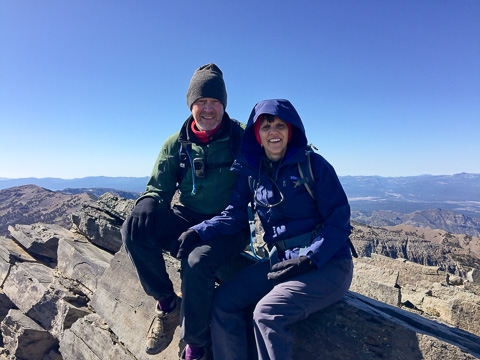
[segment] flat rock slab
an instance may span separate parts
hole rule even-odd
[[[46,331],[31,319],[18,310],[10,310],[5,318],[0,325],[2,332],[4,343],[4,347],[8,350],[10,354],[16,357],[16,359],[43,360],[48,353],[50,353],[51,349],[57,345],[57,340],[51,334]]]
[[[0,257],[12,264],[16,262],[37,262],[32,256],[16,243],[11,239],[1,236],[0,237],[0,246],[1,250],[0,253]]]
[[[61,338],[59,347],[63,360],[76,360],[80,359],[87,360],[111,359],[120,360],[130,360],[134,359],[130,353],[120,344],[113,334],[109,331],[107,326],[98,314],[90,314],[76,322],[70,329],[65,331]]]
[[[98,286],[91,303],[96,313],[104,319],[112,331],[133,355],[138,360],[161,359],[178,359],[179,328],[177,328],[171,345],[160,354],[153,356],[146,354],[144,348],[148,331],[153,318],[155,303],[154,299],[146,295],[140,283],[133,265],[123,247],[112,259],[110,267],[105,272],[99,282]],[[179,261],[164,254],[167,264],[167,270],[176,290],[179,291],[180,287]]]
[[[24,247],[27,249],[30,254],[35,254],[53,259],[57,259],[57,253],[58,243],[61,238],[75,240],[75,237],[73,233],[58,225],[37,223],[30,225],[15,225],[15,227],[9,226],[10,235]]]
[[[104,249],[113,253],[117,253],[122,245],[120,229],[124,220],[130,213],[134,206],[134,201],[119,198],[109,193],[106,193],[100,197],[96,205],[89,204],[85,204],[80,212],[72,214],[72,220],[75,230],[87,237],[92,243]]]
[[[49,331],[53,336],[58,337],[64,330],[69,328],[76,320],[91,312],[84,306],[78,306],[67,301],[64,299],[72,299],[76,301],[79,299],[75,294],[70,294],[68,289],[65,289],[54,277],[52,269],[38,263],[21,263],[12,267],[12,269],[4,284],[4,292],[15,305],[19,309],[26,315],[37,322],[44,329]]]
[[[340,302],[312,315],[306,320],[295,324],[292,328],[292,333],[294,337],[293,347],[294,359],[315,359],[319,358],[343,360],[357,359],[362,360],[372,359],[411,360],[425,359],[432,360],[444,360],[473,359],[480,357],[480,338],[468,332],[433,321],[420,316],[368,298],[353,292],[349,292]]]
[[[60,273],[68,277],[77,281],[92,293],[96,290],[98,281],[103,274],[106,268],[108,268],[113,257],[113,255],[99,248],[88,242],[82,242],[65,239],[61,239],[58,248],[58,261],[57,268]]]
[[[4,283],[3,289],[5,293],[18,308],[25,313],[29,311],[37,304],[38,304],[48,291],[49,285],[53,282],[54,278],[52,269],[44,265],[37,263],[20,263],[12,267],[11,271]]]

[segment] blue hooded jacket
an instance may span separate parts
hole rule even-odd
[[[332,166],[321,156],[315,153],[311,153],[311,165],[315,181],[314,185],[316,200],[311,197],[304,185],[299,185],[300,176],[297,163],[306,161],[307,140],[303,124],[296,110],[288,100],[277,99],[262,101],[255,105],[250,115],[237,158],[232,166],[231,170],[239,174],[229,205],[220,215],[193,227],[204,242],[218,236],[233,234],[241,230],[248,222],[248,205],[255,195],[256,209],[265,232],[264,240],[270,248],[278,241],[287,239],[313,231],[320,225],[321,231],[306,250],[301,252],[312,260],[318,268],[332,258],[342,259],[351,257],[350,249],[347,242],[351,231],[350,220],[350,208],[344,191]],[[292,136],[283,159],[276,164],[266,158],[264,150],[258,142],[255,135],[254,125],[261,114],[271,114],[292,125]],[[280,260],[299,257],[299,247],[278,252]],[[254,189],[249,184],[249,176],[254,180]],[[267,207],[257,204],[269,204],[275,206]],[[280,202],[282,194],[285,199]]]

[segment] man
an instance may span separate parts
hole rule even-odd
[[[214,274],[219,267],[230,261],[245,248],[249,239],[248,223],[245,228],[234,236],[220,237],[203,243],[194,231],[187,232],[188,236],[178,237],[190,227],[219,213],[226,207],[237,176],[229,171],[245,127],[229,117],[225,110],[227,103],[227,95],[222,72],[215,64],[207,64],[197,69],[192,76],[187,94],[187,102],[192,114],[184,123],[180,131],[170,136],[163,145],[145,191],[137,201],[131,215],[127,218],[122,227],[122,237],[127,251],[135,266],[145,292],[157,300],[154,319],[147,336],[146,352],[153,355],[162,351],[171,343],[176,325],[181,324],[180,337],[187,345],[181,355],[181,359],[191,360],[206,359],[210,342],[209,328],[212,298],[215,284]],[[182,300],[177,297],[166,270],[162,250],[170,250],[172,255],[182,260],[181,284]],[[177,188],[180,192],[179,203],[171,207],[171,200]]]

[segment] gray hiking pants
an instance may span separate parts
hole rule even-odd
[[[213,354],[215,359],[230,360],[250,360],[249,353],[248,328],[251,324],[251,314],[249,317],[249,305],[255,305],[253,312],[253,323],[258,359],[263,360],[270,359],[283,360],[292,359],[292,340],[289,325],[304,319],[312,313],[320,310],[340,300],[347,292],[351,283],[353,272],[353,264],[351,259],[329,260],[323,267],[280,283],[267,280],[267,274],[271,268],[268,261],[259,262],[243,270],[230,280],[219,286],[215,292],[211,326]]]
[[[180,316],[181,338],[188,344],[207,347],[210,343],[210,320],[213,295],[215,284],[215,273],[220,267],[234,258],[249,244],[249,232],[248,223],[245,230],[232,236],[216,238],[204,243],[199,243],[192,250],[186,259],[182,260],[181,283],[182,298]],[[137,271],[141,283],[146,293],[157,300],[164,299],[174,294],[174,288],[167,272],[162,250],[169,251],[171,242],[177,240],[181,233],[192,226],[212,217],[197,213],[180,206],[165,210],[158,216],[156,225],[157,233],[153,240],[146,242],[136,242],[129,239],[123,238],[126,250],[130,257]]]

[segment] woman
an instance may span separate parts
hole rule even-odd
[[[247,329],[249,324],[247,314],[250,306],[256,303],[253,315],[254,331],[259,359],[292,359],[289,325],[305,318],[310,314],[337,302],[345,295],[351,283],[353,267],[348,241],[350,230],[350,208],[345,194],[332,166],[320,155],[311,152],[310,160],[315,182],[313,186],[316,200],[311,196],[302,182],[297,163],[306,161],[307,140],[302,122],[296,110],[288,100],[266,100],[256,104],[249,118],[239,154],[232,168],[239,176],[229,206],[218,216],[192,227],[179,238],[180,248],[196,241],[206,241],[220,235],[232,234],[238,231],[248,219],[247,207],[252,198],[265,232],[264,240],[271,251],[269,261],[261,261],[243,270],[232,279],[219,286],[215,292],[211,328],[214,359],[248,359]]]

